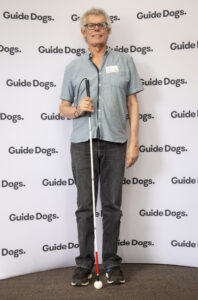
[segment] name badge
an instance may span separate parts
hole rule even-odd
[[[106,66],[106,73],[119,72],[119,70],[118,66]]]

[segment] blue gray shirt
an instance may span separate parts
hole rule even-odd
[[[103,59],[99,71],[92,61],[92,55],[90,51],[86,52],[84,55],[77,59],[76,59],[66,66],[64,76],[60,98],[63,100],[68,100],[74,105],[79,104],[80,102],[86,95],[85,80],[81,85],[79,92],[79,99],[77,104],[76,101],[77,93],[80,82],[84,78],[89,79],[90,85],[90,96],[92,99],[94,107],[94,113],[91,114],[92,126],[92,137],[107,141],[122,143],[126,141],[126,123],[127,119],[126,116],[128,112],[127,107],[127,96],[142,91],[143,87],[132,58],[129,54],[121,53],[108,48],[103,57]],[[71,136],[71,142],[76,143],[87,141],[89,140],[89,124],[87,114],[73,120],[73,130]]]

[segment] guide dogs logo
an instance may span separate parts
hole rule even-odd
[[[142,122],[146,122],[155,118],[151,113],[147,113],[141,114],[140,112],[139,116],[139,120],[144,121]]]
[[[139,246],[145,248],[152,246],[154,246],[154,243],[151,241],[144,241],[133,239],[131,241],[127,240],[123,239],[125,240],[118,240],[117,245],[120,246]]]
[[[171,246],[176,247],[190,248],[194,248],[198,247],[198,242],[192,241],[188,240],[190,241],[183,240],[183,241],[172,240],[171,242]]]
[[[17,53],[21,53],[21,51],[19,47],[13,46],[8,46],[0,45],[0,53],[8,53],[10,55],[15,55]]]
[[[13,114],[14,115],[4,113],[0,113],[0,120],[5,121],[6,121],[6,120],[11,122],[13,123],[17,123],[19,121],[23,121],[24,119],[21,115]]]
[[[66,180],[60,178],[58,179],[54,178],[53,180],[47,179],[43,179],[42,181],[42,185],[45,186],[68,186],[66,185],[70,186],[74,185],[75,182],[73,178],[69,178]]]
[[[134,177],[130,179],[124,177],[122,184],[125,185],[130,185],[130,184],[143,186],[144,187],[149,187],[149,185],[152,185],[156,183],[152,180],[154,179],[140,178]]]
[[[41,117],[41,120],[56,120],[54,121],[59,120],[65,120],[66,118],[60,115],[60,113],[57,114],[53,112],[52,114],[44,113],[42,113],[40,117]]]
[[[176,146],[166,145],[162,146],[156,145],[144,146],[146,145],[140,145],[139,147],[139,151],[143,153],[151,153],[168,152],[172,152],[178,155],[179,155],[184,152],[186,152],[189,150],[184,146]]]
[[[168,209],[163,210],[155,209],[148,210],[142,209],[139,211],[139,215],[143,217],[163,217],[163,216],[167,217],[171,216],[177,218],[175,219],[180,219],[184,217],[186,217],[189,215],[184,211],[176,211]]]
[[[172,111],[170,115],[171,115],[171,117],[175,119],[177,118],[181,119],[185,119],[198,118],[198,110],[196,111],[187,110],[187,111],[185,110],[183,110],[179,112],[177,111]]]
[[[1,187],[4,188],[11,188],[15,190],[19,190],[20,188],[24,188],[26,185],[21,181],[14,181],[16,182],[10,181],[4,179],[2,180],[1,181]]]
[[[43,245],[42,250],[45,252],[53,251],[68,250],[75,249],[79,248],[79,244],[78,243],[70,242],[69,242],[66,244],[61,243],[57,244],[49,245],[47,244]]]
[[[146,13],[142,12],[138,12],[137,15],[137,19],[141,20],[144,19],[155,19],[171,17],[176,19],[180,19],[179,18],[186,15],[187,13],[183,10],[174,10],[176,11],[170,10],[155,11],[157,10],[153,11],[150,11]]]
[[[123,53],[136,53],[136,52],[141,54],[144,55],[145,55],[150,52],[153,52],[153,50],[151,46],[143,46],[131,45],[128,47],[127,47],[123,45],[119,46],[118,45],[114,47],[110,47],[112,50],[117,51]]]
[[[190,176],[188,177],[183,176],[182,178],[174,177],[171,178],[171,183],[174,184],[188,184],[186,185],[193,184],[198,184],[198,178],[194,178]]]
[[[188,41],[189,42],[185,42],[183,41],[182,43],[172,42],[170,45],[170,49],[173,50],[188,50],[198,48],[198,41],[194,42]]]
[[[59,219],[59,216],[55,213],[50,213],[50,214],[38,212],[34,214],[26,213],[17,214],[13,213],[9,215],[9,220],[13,222],[15,221],[19,222],[20,221],[32,221],[43,220],[48,222],[52,222],[54,220]]]
[[[57,86],[53,83],[55,82],[47,81],[42,81],[35,79],[34,79],[30,81],[26,79],[21,79],[15,80],[11,79],[7,79],[6,84],[9,87],[40,87],[45,89],[46,90],[50,90],[48,89],[53,88]]]
[[[187,82],[186,80],[182,78],[180,79],[181,78],[174,79],[166,77],[162,79],[154,78],[156,79],[153,79],[151,78],[147,80],[143,79],[141,79],[143,85],[146,86],[163,86],[161,85],[168,86],[173,86],[177,87],[177,88],[182,86],[183,85],[187,84]]]
[[[55,154],[58,154],[58,150],[57,152],[56,148],[45,148],[38,146],[33,147],[35,148],[30,148],[29,146],[23,147],[25,146],[22,146],[18,148],[14,147],[15,146],[11,146],[8,148],[8,152],[11,154],[23,155],[36,154],[43,154],[47,156],[51,156]]]
[[[54,18],[50,15],[40,15],[36,13],[32,13],[34,12],[28,14],[23,12],[18,12],[18,11],[14,13],[8,12],[10,11],[6,11],[4,12],[3,13],[3,17],[8,20],[13,20],[30,21],[39,21],[45,24],[49,22],[54,21]]]
[[[120,21],[120,18],[116,15],[111,15],[110,17],[111,23],[113,23],[117,21]],[[73,15],[72,13],[71,20],[75,22],[75,21],[79,21],[80,20],[80,16],[78,16],[78,15],[74,13]]]
[[[51,46],[47,47],[43,46],[39,46],[38,48],[38,52],[42,54],[75,54],[76,56],[80,56],[84,54],[85,54],[86,51],[85,48],[72,48],[68,46],[61,47],[57,46]]]
[[[26,254],[27,253],[23,250],[25,249],[13,249],[15,250],[10,249],[10,250],[6,248],[2,248],[1,250],[1,254],[3,257],[8,256],[10,256],[14,258],[17,258],[22,255]]]

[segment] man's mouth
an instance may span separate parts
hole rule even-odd
[[[94,37],[99,38],[103,36],[100,34],[93,34],[92,37]]]

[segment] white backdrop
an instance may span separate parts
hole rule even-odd
[[[126,171],[123,183],[123,213],[118,251],[125,263],[154,263],[198,266],[197,209],[197,190],[198,185],[197,158],[198,144],[196,134],[198,115],[197,97],[198,43],[196,30],[198,25],[198,3],[193,0],[157,1],[138,0],[106,1],[102,0],[66,1],[1,0],[0,15],[0,49],[1,69],[0,86],[1,90],[0,107],[0,124],[1,136],[0,159],[0,279],[38,271],[74,265],[78,249],[75,215],[76,205],[76,192],[70,166],[69,141],[72,123],[59,116],[59,98],[65,65],[82,54],[86,45],[80,33],[79,16],[86,10],[93,6],[104,8],[111,15],[112,31],[108,44],[119,51],[124,51],[132,55],[145,88],[138,96],[140,107],[140,157],[134,167]],[[101,208],[98,202],[99,255],[101,263]]]

